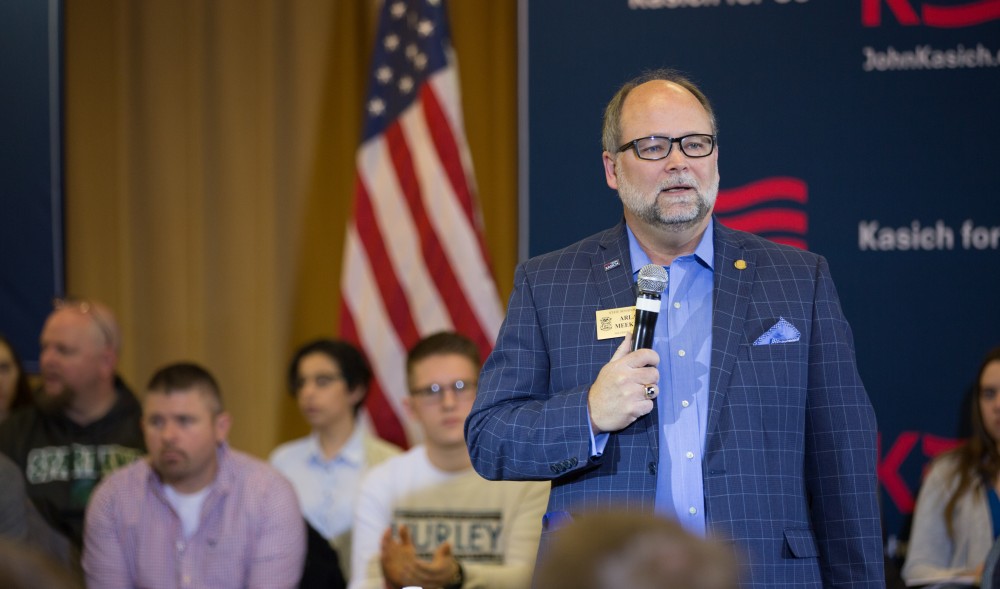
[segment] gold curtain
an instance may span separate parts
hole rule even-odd
[[[202,363],[218,377],[235,424],[230,438],[233,446],[263,457],[277,444],[307,431],[284,387],[285,364],[294,348],[310,338],[335,334],[338,327],[339,281],[344,230],[352,199],[354,164],[378,9],[376,0],[90,0],[65,3],[66,201],[67,284],[69,293],[105,301],[118,313],[124,341],[120,372],[139,394],[155,368],[182,358]],[[452,40],[458,56],[465,122],[487,229],[486,239],[503,301],[509,294],[517,252],[516,7],[514,0],[453,0],[449,6]]]

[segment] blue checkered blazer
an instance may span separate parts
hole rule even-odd
[[[880,520],[876,492],[876,419],[856,367],[851,330],[843,315],[825,258],[724,227],[715,220],[713,342],[706,447],[703,466],[706,517],[711,536],[732,541],[746,564],[741,581],[743,587],[884,587]],[[482,370],[476,402],[466,424],[466,436],[475,469],[488,480],[550,480],[549,524],[586,510],[611,508],[652,512],[654,500],[658,447],[656,410],[611,436],[602,457],[591,458],[586,392],[622,340],[597,340],[597,310],[635,305],[635,295],[626,230],[624,223],[555,252],[531,259],[517,268],[514,289],[496,346]],[[783,317],[802,333],[799,342],[755,346],[751,344]],[[744,269],[736,268],[737,259],[747,262]]]

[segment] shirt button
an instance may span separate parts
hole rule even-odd
[[[681,307],[681,303],[679,302],[675,302],[674,301],[673,306],[676,309],[680,309]]]
[[[689,452],[686,453],[686,457],[689,459],[693,459],[694,457],[694,453],[689,451]]]
[[[678,351],[678,356],[682,357],[686,356],[686,351],[682,349]]]
[[[689,405],[690,404],[688,400],[683,400],[681,403],[682,407],[687,408]]]
[[[178,552],[183,552],[185,548],[185,543],[182,541],[177,541],[175,545]]]
[[[689,514],[694,515],[698,514],[697,513],[697,509],[693,506],[689,508]]]

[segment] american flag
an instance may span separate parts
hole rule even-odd
[[[367,401],[367,411],[379,435],[404,447],[422,437],[405,419],[401,403],[407,392],[405,365],[406,351],[422,337],[441,330],[455,330],[475,340],[484,359],[492,349],[502,318],[502,309],[488,260],[470,156],[464,134],[456,60],[450,44],[444,0],[385,0],[382,7],[365,108],[366,122],[357,156],[353,214],[347,228],[341,289],[341,336],[366,351],[375,376]]]

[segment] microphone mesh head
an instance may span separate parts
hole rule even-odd
[[[665,268],[656,264],[647,264],[640,269],[638,275],[637,285],[639,292],[643,293],[659,295],[666,289],[668,278],[668,274]]]

